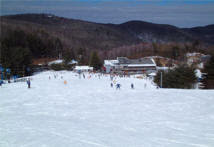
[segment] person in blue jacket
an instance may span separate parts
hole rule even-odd
[[[4,81],[0,80],[0,86],[2,86],[3,82]]]

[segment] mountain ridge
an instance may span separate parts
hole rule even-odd
[[[164,24],[158,24],[142,21],[136,20],[130,21],[120,24],[113,24],[109,23],[107,24],[91,22],[77,19],[71,19],[60,17],[50,14],[19,14],[15,15],[0,16],[1,22],[1,38],[8,32],[4,30],[17,29],[21,29],[30,32],[39,30],[43,29],[52,35],[60,38],[66,48],[78,48],[99,49],[101,50],[110,49],[126,45],[130,45],[137,44],[143,42],[155,42],[159,43],[178,42],[180,43],[191,42],[198,40],[206,44],[214,44],[214,25],[201,26],[197,27],[189,28],[180,28],[172,25]]]

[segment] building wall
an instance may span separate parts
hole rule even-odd
[[[120,73],[132,74],[139,73],[139,74],[142,73],[148,74],[154,72],[156,72],[156,67],[154,66],[149,66],[151,67],[145,66],[147,67],[123,67],[117,68],[114,70],[113,71],[113,72]]]

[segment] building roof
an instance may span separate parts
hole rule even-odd
[[[131,64],[135,65],[139,64],[144,65],[151,65],[149,66],[153,65],[156,66],[156,65],[153,59],[149,58],[145,58],[135,59],[129,59],[125,57],[118,57],[117,59],[119,62],[119,64]]]
[[[126,66],[131,67],[142,67],[149,66],[147,67],[152,66],[157,66],[154,64],[129,64]]]
[[[106,65],[110,65],[113,66],[113,65],[118,63],[118,60],[104,60],[104,64]]]
[[[155,61],[151,58],[147,58],[133,59],[129,59],[126,57],[117,57],[117,60],[104,60],[104,64],[107,65],[113,66],[118,65],[124,65],[130,67],[136,67],[151,66],[156,66],[156,65]]]

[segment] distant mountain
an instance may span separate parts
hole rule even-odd
[[[190,34],[185,31],[174,26],[162,24],[157,24],[140,21],[130,21],[119,25],[123,30],[127,30],[129,33],[145,42],[180,42],[191,41],[195,39],[190,35]]]
[[[192,35],[193,36],[194,36],[199,40],[203,41],[210,44],[214,44],[214,25],[207,25],[209,26],[199,27],[190,28],[182,29],[182,30]]]
[[[214,25],[204,26],[206,27],[184,28],[179,28],[174,26],[162,24],[156,24],[147,22],[139,21],[131,21],[121,24],[104,24],[72,19],[63,18],[48,14],[23,14],[19,15],[0,16],[1,22],[1,38],[7,35],[8,30],[13,30],[20,29],[26,32],[35,32],[43,30],[52,36],[58,37],[63,43],[66,48],[81,48],[79,47],[90,49],[99,49],[101,50],[110,49],[122,46],[137,44],[141,42],[159,42],[163,43],[172,42],[191,42],[195,40],[199,40],[205,43],[210,44],[214,44]]]
[[[19,29],[23,30],[27,32],[35,32],[43,30],[51,35],[59,38],[67,48],[78,48],[83,47],[81,48],[96,49],[110,49],[116,47],[138,43],[141,41],[134,37],[125,31],[119,28],[114,25],[108,25],[95,23],[84,21],[64,18],[46,14],[24,14],[22,15],[17,15],[5,16],[1,17],[1,25],[2,35],[7,34],[7,30],[14,30]]]

